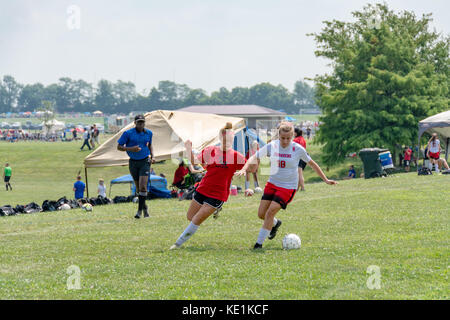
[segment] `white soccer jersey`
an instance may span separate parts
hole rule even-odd
[[[276,186],[287,189],[297,189],[298,185],[298,166],[300,159],[307,163],[311,160],[310,156],[302,146],[292,141],[287,148],[282,148],[278,139],[264,146],[256,154],[257,159],[262,159],[265,157],[270,157],[270,176],[268,181]],[[260,164],[264,164],[263,160]]]
[[[430,143],[430,148],[429,152],[436,153],[440,152],[440,143],[439,139],[437,139],[433,142],[432,140]]]

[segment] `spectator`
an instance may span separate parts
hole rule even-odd
[[[441,149],[439,140],[436,133],[433,133],[433,134],[427,145],[428,151],[427,157],[429,158],[431,163],[435,165],[435,169],[436,173],[439,173],[439,162]]]
[[[450,170],[450,168],[446,160],[442,158],[441,157],[438,161],[439,167],[439,169],[442,169],[442,167],[446,167],[445,168],[447,171]]]
[[[12,188],[10,182],[10,181],[12,174],[12,170],[8,163],[6,163],[3,175],[4,180],[6,188],[6,191],[8,191],[8,186],[12,192]]]
[[[405,168],[405,171],[408,172],[410,171],[410,165],[412,153],[412,151],[407,145],[404,149],[404,159],[403,163]]]
[[[311,135],[311,128],[309,127],[307,127],[306,131],[307,135],[307,139],[309,140]]]
[[[298,166],[299,182],[298,190],[300,187],[300,191],[305,191],[305,187],[304,180],[303,172],[307,164],[302,160],[300,159]],[[299,128],[295,128],[294,131],[295,137],[293,141],[299,144],[306,150],[306,141],[303,137],[303,131]]]
[[[77,131],[75,127],[72,132],[73,138],[75,140],[77,140]]]
[[[348,180],[356,178],[356,172],[354,168],[354,165],[350,165],[348,176],[343,179]]]
[[[175,172],[174,175],[174,177],[172,185],[180,189],[182,189],[185,187],[184,182],[184,178],[189,172],[189,168],[188,170],[187,165],[183,159],[179,164],[179,166]]]
[[[73,190],[75,193],[75,199],[78,200],[83,199],[84,197],[84,191],[86,186],[84,182],[81,181],[81,176],[77,176],[77,180],[74,184]]]
[[[83,138],[84,142],[81,148],[81,150],[83,150],[85,145],[89,148],[90,151],[91,149],[91,147],[89,143],[90,135],[88,128],[85,128],[83,134]]]
[[[99,141],[98,139],[99,135],[99,131],[95,123],[93,126],[93,141],[98,145],[99,145]]]
[[[259,149],[259,145],[258,141],[254,140],[251,145],[251,149],[247,152],[246,156],[246,160],[247,160],[256,153]],[[253,175],[254,185],[255,189],[259,187],[259,183],[257,173],[258,175],[258,168],[259,164],[255,164],[251,169],[252,177]],[[245,190],[248,190],[250,186],[250,174],[245,175]]]
[[[104,181],[103,179],[99,179],[98,191],[98,195],[103,197],[106,198],[106,186],[104,185]]]
[[[92,125],[89,130],[90,135],[90,139],[91,147],[95,149],[94,134],[94,128]]]

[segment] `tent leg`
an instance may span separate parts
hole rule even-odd
[[[445,159],[448,163],[449,148],[450,144],[450,138],[447,138],[446,145],[445,155]]]
[[[421,134],[419,134],[418,139],[418,151],[417,160],[417,164],[416,169],[418,173],[419,171],[419,162],[421,150],[421,146],[420,142],[421,138]],[[423,163],[425,160],[426,159],[423,159]]]
[[[87,198],[89,198],[89,194],[88,181],[87,171],[87,167],[85,167],[85,176],[86,184]]]

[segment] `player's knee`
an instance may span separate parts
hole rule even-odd
[[[258,217],[263,220],[265,219],[265,212],[258,212]]]

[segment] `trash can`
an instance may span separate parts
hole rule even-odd
[[[379,154],[383,152],[389,151],[388,149],[372,148],[367,148],[360,150],[359,155],[363,163],[364,171],[364,177],[367,179],[382,176],[384,173]]]

